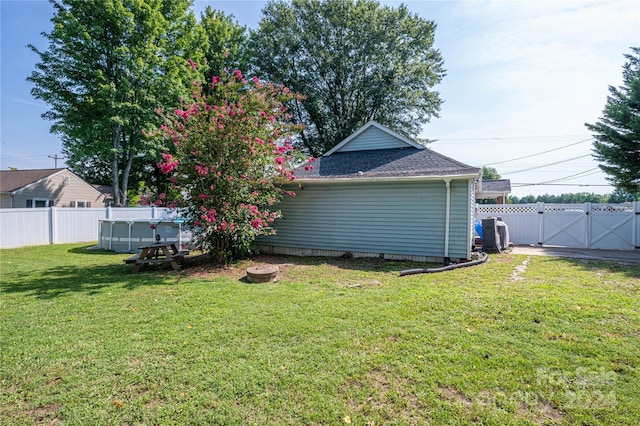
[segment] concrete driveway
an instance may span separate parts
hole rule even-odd
[[[522,245],[517,245],[512,248],[511,254],[521,254],[541,256],[550,256],[574,258],[597,260],[615,261],[629,263],[635,263],[640,264],[640,249],[634,250],[615,250],[593,249],[570,248],[564,247],[534,246]]]

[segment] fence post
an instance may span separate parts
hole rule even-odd
[[[539,234],[538,241],[538,245],[543,245],[544,241],[543,242],[544,234],[544,202],[537,202],[538,224],[538,230]]]
[[[57,221],[56,214],[56,208],[54,207],[49,207],[49,222],[50,226],[49,241],[50,244],[55,244],[57,240],[56,235],[57,230],[56,225]]]
[[[112,208],[111,206],[107,206],[106,211],[106,219],[111,219],[112,217]]]
[[[633,245],[634,249],[640,249],[640,202],[634,202],[634,208],[632,229],[633,235],[634,233],[633,240]]]
[[[591,244],[591,239],[592,231],[591,233],[592,221],[592,207],[591,202],[587,202],[584,204],[586,217],[585,230],[585,248],[590,248]]]

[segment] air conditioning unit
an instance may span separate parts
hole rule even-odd
[[[483,242],[482,246],[484,252],[500,252],[501,250],[500,236],[498,230],[498,224],[497,218],[482,218],[482,238]]]
[[[502,221],[500,217],[495,218],[482,218],[482,231],[483,251],[488,252],[488,251],[499,252],[508,248],[509,244],[509,238],[508,225]]]
[[[509,246],[510,241],[509,240],[509,234],[508,225],[504,222],[503,222],[501,217],[497,217],[496,225],[497,225],[498,234],[500,238],[500,246],[501,250],[507,250]]]

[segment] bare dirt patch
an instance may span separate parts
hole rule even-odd
[[[528,266],[528,264],[531,258],[529,256],[524,259],[522,263],[514,268],[511,274],[509,281],[511,282],[520,281],[524,279],[522,276],[526,271]]]
[[[473,405],[473,401],[468,397],[459,391],[455,389],[447,387],[448,388],[441,387],[437,389],[445,398],[449,400],[457,403],[466,407],[470,407]]]
[[[558,425],[562,424],[563,417],[563,413],[551,405],[549,402],[544,401],[539,404],[534,406],[529,406],[523,403],[518,406],[517,411],[518,415],[531,421],[537,425],[547,425],[549,424]]]
[[[190,256],[186,261],[183,269],[181,275],[185,277],[193,277],[203,279],[210,279],[220,276],[238,280],[242,279],[246,274],[247,267],[252,266],[260,267],[261,266],[278,266],[279,270],[279,277],[285,276],[287,270],[294,266],[292,263],[287,263],[284,258],[277,256],[262,255],[230,265],[221,265],[213,263],[210,257],[204,254],[199,254],[194,256]]]
[[[407,424],[417,425],[418,424],[424,424],[425,420],[421,414],[422,406],[418,398],[410,389],[409,383],[406,379],[392,375],[392,373],[376,369],[367,372],[363,378],[355,387],[368,391],[368,397],[358,400],[352,397],[350,404],[354,411],[358,412],[365,416],[374,413],[388,420],[396,420],[401,419]]]
[[[60,404],[48,404],[50,405],[43,406],[30,410],[26,410],[24,413],[26,416],[33,419],[35,424],[40,425],[46,424],[47,425],[54,425],[60,421],[56,418],[56,414],[59,410],[61,406]]]
[[[45,386],[49,387],[53,387],[59,385],[62,381],[63,379],[60,377],[54,377],[46,382],[45,385]]]

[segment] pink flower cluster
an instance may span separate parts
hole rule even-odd
[[[195,103],[194,103],[191,108],[183,110],[178,108],[173,113],[184,120],[185,120],[192,116],[198,115],[200,112],[200,108],[199,104]]]
[[[159,167],[163,174],[167,174],[171,172],[177,167],[179,163],[177,159],[173,159],[172,155],[167,153],[163,153],[161,154],[164,160],[164,162],[160,161],[157,165]]]
[[[230,231],[232,234],[238,227],[239,226],[235,223],[228,223],[227,221],[223,221],[215,228],[221,231]]]
[[[308,164],[304,166],[305,170],[309,171],[315,168],[314,167],[312,164]],[[316,158],[312,157],[311,156],[308,160],[309,163],[312,163],[316,161]]]
[[[216,215],[217,213],[215,209],[207,209],[206,207],[202,206],[201,206],[200,210],[204,212],[200,216],[200,218],[204,221],[212,224],[216,222]]]
[[[195,165],[196,172],[201,176],[207,176],[208,174],[208,167],[206,166],[199,165]]]

